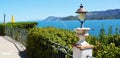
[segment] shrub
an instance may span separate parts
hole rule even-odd
[[[5,31],[4,33],[5,29],[5,25],[4,24],[0,24],[0,36],[1,36],[5,35]]]
[[[111,43],[107,45],[107,46],[103,44],[99,45],[101,46],[96,46],[93,51],[94,51],[94,56],[97,58],[120,58],[120,48],[116,47],[115,44],[116,43]]]
[[[53,57],[49,55],[53,54],[57,54],[59,52],[57,51],[50,47],[52,47],[52,44],[47,41],[52,41],[63,45],[69,47],[71,50],[72,48],[72,46],[70,44],[76,43],[78,40],[79,39],[75,36],[76,34],[77,33],[68,30],[53,28],[50,27],[46,28],[36,28],[30,29],[28,37],[27,47],[27,51],[31,58],[53,58]],[[96,47],[93,50],[93,56],[97,58],[120,58],[120,43],[119,38],[120,40],[120,36],[119,34],[111,35],[113,34],[109,35],[104,34],[105,31],[102,31],[101,35],[97,37],[93,36],[90,36],[86,39],[89,43],[94,45]],[[106,42],[107,40],[107,44]]]
[[[36,22],[17,22],[13,23],[7,23],[6,26],[13,26],[11,27],[16,28],[27,29],[35,27],[37,24]]]
[[[0,35],[4,36],[5,34],[5,30],[7,27],[14,28],[29,29],[34,27],[38,24],[35,22],[14,22],[16,23],[12,23],[0,24]]]
[[[74,42],[78,41],[76,37],[74,32],[66,30],[54,28],[49,27],[47,28],[34,28],[29,31],[28,44],[27,48],[28,54],[29,54],[31,58],[49,58],[47,57],[52,58],[54,57],[50,56],[52,54],[57,54],[58,50],[57,52],[53,47],[52,49],[52,44],[47,41],[52,41],[68,47],[71,49],[72,49],[71,44],[76,43]]]
[[[120,58],[120,35],[118,33],[114,34],[113,35],[111,29],[112,31],[112,27],[110,26],[108,30],[109,30],[108,35],[106,35],[104,28],[101,28],[100,32],[100,36],[99,34],[98,38],[95,39],[98,39],[98,42],[96,42],[95,47],[93,50],[93,55],[97,58]],[[116,30],[117,32],[117,29]],[[92,42],[93,42],[93,41],[92,40]]]

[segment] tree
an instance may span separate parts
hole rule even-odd
[[[99,41],[105,44],[106,42],[106,38],[105,40],[106,36],[105,30],[102,24],[102,28],[100,30],[99,37]]]
[[[119,32],[119,30],[117,26],[115,32],[118,36]]]
[[[111,35],[112,33],[112,26],[109,26],[108,31],[108,35]]]

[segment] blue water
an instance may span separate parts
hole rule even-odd
[[[120,18],[119,20],[117,19],[112,20],[114,19],[110,20],[86,20],[84,24],[84,27],[90,28],[92,29],[88,32],[92,35],[96,35],[94,36],[99,35],[100,29],[102,28],[102,24],[107,34],[109,26],[112,26],[112,30],[114,34],[115,32],[115,28],[118,27],[120,31]],[[44,21],[39,21],[38,23],[38,27],[48,27],[48,26],[60,28],[71,30],[73,31],[74,29],[80,27],[80,22],[77,20],[61,21],[52,21],[42,20]],[[119,31],[119,33],[120,33],[120,32]]]

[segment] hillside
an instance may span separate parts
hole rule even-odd
[[[111,10],[101,11],[94,11],[87,13],[87,15],[86,19],[120,19],[120,9],[113,9],[115,10]]]
[[[88,12],[86,16],[86,19],[89,20],[97,20],[110,19],[120,19],[120,9],[108,9],[110,10],[100,11],[96,11]],[[50,16],[45,19],[46,20],[75,20],[79,18],[76,16],[72,16],[62,17],[58,17]]]

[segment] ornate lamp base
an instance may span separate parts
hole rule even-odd
[[[91,58],[92,56],[92,48],[95,46],[91,45],[85,41],[85,39],[88,35],[89,37],[88,31],[91,29],[89,28],[78,28],[75,30],[77,34],[77,36],[79,39],[79,41],[75,44],[73,46],[73,58],[85,58],[90,56]]]

